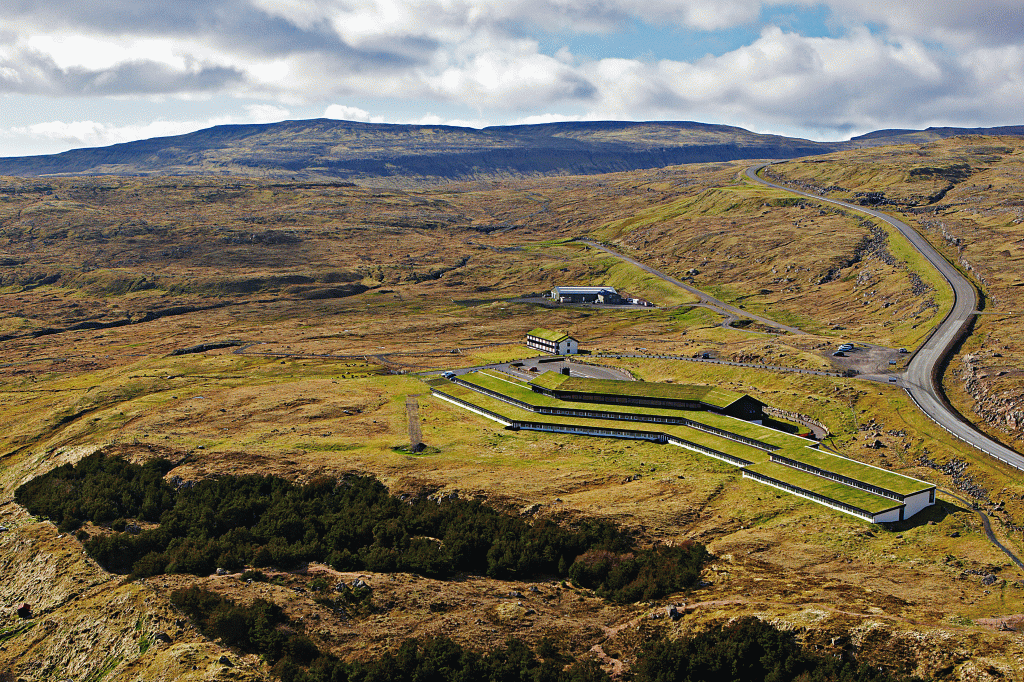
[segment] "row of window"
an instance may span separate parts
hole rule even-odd
[[[904,501],[904,496],[883,488],[869,484],[829,471],[824,470],[801,462],[773,454],[770,460],[790,467],[799,469],[818,476],[832,480],[891,499],[902,502]]]
[[[492,411],[476,406],[438,390],[435,388],[431,388],[431,392],[441,396],[471,410],[477,411],[491,416],[503,423],[509,423],[509,419]]]
[[[863,519],[874,522],[875,515],[854,506],[823,496],[793,485],[756,473],[744,470],[743,475],[763,483],[784,489],[788,491],[796,493],[818,502],[841,509],[851,514]]]
[[[614,413],[552,408],[537,407],[510,397],[493,390],[482,387],[460,379],[455,379],[456,383],[529,411],[557,416],[566,416],[582,418],[613,419],[657,423],[678,424],[716,435],[767,451],[776,450],[780,448],[768,444],[720,429],[680,417],[665,417],[649,415],[636,415],[625,413]]]
[[[599,435],[609,435],[640,440],[656,440],[661,441],[665,439],[665,434],[649,432],[641,432],[576,426],[526,422],[515,422],[518,427],[530,430],[553,431]]]
[[[674,436],[668,436],[668,442],[674,444],[693,449],[707,455],[722,459],[740,467],[746,466],[753,463],[727,454]]]

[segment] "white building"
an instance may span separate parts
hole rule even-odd
[[[541,328],[537,328],[527,333],[526,340],[526,345],[530,348],[557,355],[578,354],[578,341],[565,333]]]
[[[552,289],[551,298],[556,301],[563,303],[582,303],[621,304],[625,302],[614,287],[604,286],[587,287],[579,286],[557,286]]]

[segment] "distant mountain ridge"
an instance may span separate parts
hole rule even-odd
[[[479,179],[570,174],[592,174],[653,168],[686,163],[730,161],[740,159],[782,159],[822,154],[868,145],[918,142],[961,134],[1024,134],[1024,125],[982,129],[946,128],[877,131],[845,142],[824,142],[755,133],[737,127],[693,122],[639,122],[617,121],[572,122],[490,127],[479,129],[439,125],[376,124],[328,119],[311,119],[266,124],[222,125],[179,136],[161,137],[95,148],[85,148],[52,155],[0,158],[0,175],[24,176],[67,175],[209,175],[287,179],[420,184]]]

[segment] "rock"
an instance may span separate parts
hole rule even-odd
[[[164,643],[170,643],[173,639],[165,632],[158,632],[154,637],[154,641]]]
[[[234,667],[234,665],[231,661],[226,655],[222,655],[219,659],[218,662],[223,665],[230,667]]]
[[[996,583],[998,579],[994,574],[986,574],[982,579],[982,584],[986,586],[990,586]]]
[[[228,571],[223,568],[218,567],[216,570],[216,575],[220,576],[227,575]]]
[[[528,614],[529,609],[524,608],[522,605],[508,602],[504,602],[495,607],[495,615],[499,621],[506,622],[511,622],[524,617]]]

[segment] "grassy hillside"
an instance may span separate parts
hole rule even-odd
[[[462,645],[485,649],[513,635],[537,646],[547,637],[574,656],[597,655],[608,667],[635,659],[640,642],[660,634],[675,638],[741,615],[755,615],[792,628],[806,645],[896,671],[963,679],[1021,675],[1020,637],[985,619],[1023,613],[1022,574],[987,540],[972,501],[987,508],[1000,541],[1019,553],[1024,489],[1016,477],[967,451],[921,416],[897,389],[848,379],[654,358],[609,359],[644,380],[721,385],[826,423],[832,448],[857,459],[939,484],[940,504],[901,528],[881,529],[740,479],[732,468],[673,447],[540,433],[515,433],[430,396],[418,373],[524,356],[523,334],[534,327],[566,329],[590,349],[692,356],[708,352],[726,360],[836,370],[831,351],[839,341],[909,344],[941,314],[942,294],[898,242],[847,216],[737,181],[743,163],[720,163],[611,174],[451,185],[433,190],[377,190],[326,183],[214,178],[37,178],[0,181],[0,349],[0,410],[7,417],[0,441],[0,594],[7,605],[30,601],[35,615],[25,623],[8,610],[0,616],[0,663],[26,679],[256,679],[269,673],[266,664],[207,639],[170,606],[171,592],[197,585],[247,605],[258,597],[274,601],[331,655],[364,658],[394,649],[404,636],[449,635]],[[221,474],[270,473],[298,482],[350,473],[378,475],[395,495],[471,497],[527,518],[556,520],[570,527],[590,518],[616,522],[642,547],[697,539],[715,554],[699,588],[653,603],[614,604],[578,586],[546,580],[499,581],[471,574],[447,581],[389,572],[349,574],[315,563],[299,574],[269,568],[266,582],[172,574],[127,584],[86,560],[79,539],[29,515],[13,501],[13,491],[29,478],[100,449],[139,461],[166,456],[175,486]],[[733,301],[804,328],[809,334],[777,336],[732,326],[652,276],[573,239],[596,238]],[[607,283],[638,293],[661,306],[643,311],[550,306],[520,298],[558,285]],[[368,581],[374,596],[366,610],[352,608],[312,584]],[[420,424],[425,451],[410,451],[409,414]],[[650,617],[683,600],[689,604],[680,620]],[[102,522],[86,526],[90,535],[113,531]],[[961,467],[977,497],[966,496]]]
[[[923,131],[880,131],[845,142],[821,142],[754,133],[740,128],[692,122],[633,122],[623,121],[567,122],[477,129],[438,125],[395,125],[316,119],[264,124],[218,126],[183,135],[130,142],[100,148],[78,149],[54,155],[0,159],[0,175],[31,177],[51,175],[211,175],[250,178],[354,182],[377,187],[428,187],[456,180],[492,180],[556,175],[595,174],[740,159],[784,159],[881,144],[922,143],[973,131],[940,127]],[[1021,135],[1021,127],[998,129],[1003,134]],[[975,128],[974,133],[993,132]]]
[[[849,152],[807,161],[773,164],[772,171],[787,180],[826,189],[830,195],[877,206],[916,226],[946,257],[977,283],[982,293],[983,309],[974,326],[974,332],[947,372],[945,382],[962,413],[985,425],[993,435],[1018,448],[1024,441],[1024,345],[1020,341],[1020,312],[1024,307],[1024,252],[1020,245],[1024,237],[1023,144],[1015,137],[988,138],[962,137],[927,144]]]
[[[141,175],[215,174],[240,177],[339,180],[394,187],[422,185],[457,180],[601,173],[743,158],[788,158],[831,151],[835,146],[779,136],[757,134],[735,127],[694,123],[660,122],[641,123],[623,122],[568,123],[476,129],[445,126],[373,124],[319,119],[259,125],[221,126],[184,135],[125,143],[102,148],[74,150],[57,155],[0,159],[0,175],[104,174]]]

